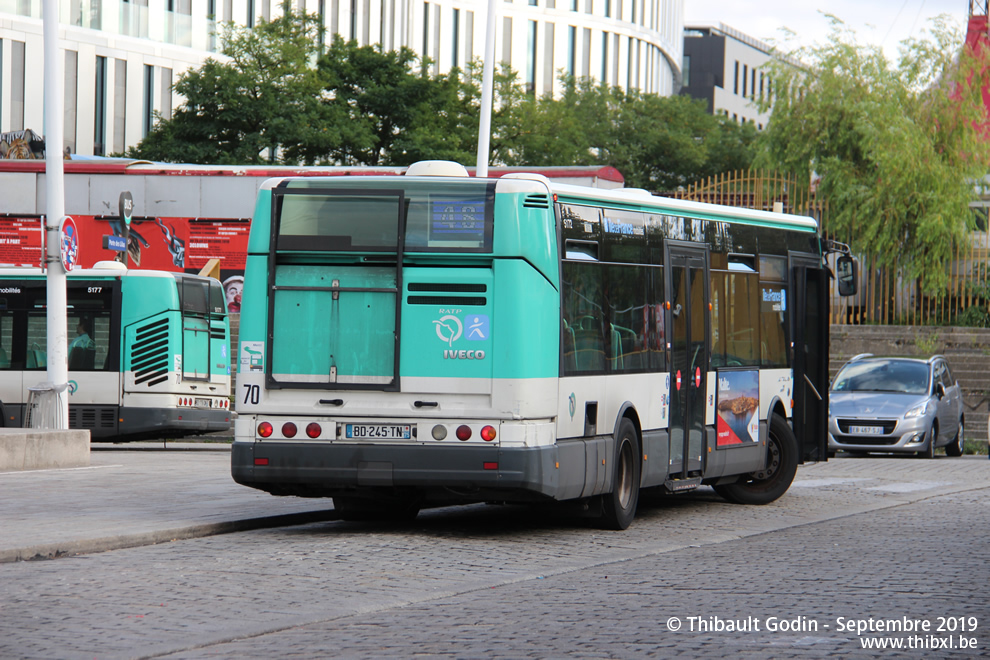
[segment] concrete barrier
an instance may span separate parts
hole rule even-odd
[[[16,429],[0,428],[0,471],[9,471],[77,467],[90,466],[90,431],[83,430]]]

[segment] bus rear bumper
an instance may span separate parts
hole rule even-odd
[[[231,430],[231,411],[187,408],[179,409],[122,407],[119,411],[120,415],[117,433],[122,436],[141,435],[180,436]]]
[[[231,454],[232,478],[238,483],[275,494],[332,497],[367,488],[415,489],[448,497],[462,494],[464,499],[476,500],[497,499],[539,500],[553,498],[557,490],[557,448],[553,446],[519,448],[412,445],[407,446],[276,442],[252,442],[234,441]]]

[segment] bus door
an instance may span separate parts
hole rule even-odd
[[[266,363],[266,384],[271,389],[283,387],[319,389],[375,389],[396,392],[399,388],[399,340],[406,201],[402,189],[308,189],[275,189],[277,219],[273,230],[276,249],[270,258],[269,353]]]
[[[829,320],[828,315],[828,278],[818,256],[790,253],[790,287],[792,300],[788,306],[792,309],[794,397],[793,423],[795,435],[801,447],[801,462],[826,460],[827,442]]]
[[[181,366],[181,376],[183,380],[210,380],[211,338],[209,315],[209,282],[183,277],[178,280],[180,299],[182,331]]]
[[[706,407],[707,378],[710,350],[709,340],[710,332],[708,257],[707,247],[668,241],[665,261],[668,309],[667,325],[669,329],[671,377],[670,396],[670,478],[688,479],[701,478],[703,469]]]

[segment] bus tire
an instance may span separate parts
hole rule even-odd
[[[411,498],[402,501],[396,500],[369,499],[357,497],[335,496],[333,499],[334,509],[339,515],[341,520],[350,522],[367,521],[398,522],[409,522],[415,519],[420,511],[421,505],[418,498]]]
[[[602,497],[602,528],[616,530],[626,530],[634,519],[638,502],[641,470],[639,438],[634,425],[628,418],[623,418],[620,422],[617,435],[613,477],[612,481],[613,487],[612,491]]]
[[[763,470],[745,475],[735,483],[714,486],[715,491],[727,501],[738,504],[764,505],[773,502],[784,494],[790,486],[796,473],[798,462],[798,446],[796,438],[790,426],[784,418],[776,414],[771,414],[767,446],[767,465]]]

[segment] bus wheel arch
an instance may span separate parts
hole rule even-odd
[[[762,505],[771,503],[783,495],[789,488],[796,473],[799,450],[797,440],[787,420],[780,414],[773,412],[769,417],[767,444],[767,464],[762,470],[741,476],[738,482],[714,486],[715,491],[726,500],[733,503]]]
[[[602,496],[602,513],[601,524],[604,529],[623,530],[629,527],[635,517],[640,489],[642,470],[642,454],[641,435],[639,421],[634,411],[627,407],[620,416],[615,428],[615,445],[612,470],[611,491]]]

